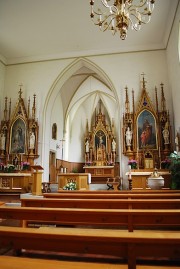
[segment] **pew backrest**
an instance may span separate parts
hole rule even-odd
[[[27,221],[31,221],[33,223],[49,223],[59,225],[70,225],[77,226],[77,225],[101,227],[111,227],[124,228],[131,232],[137,228],[156,228],[180,229],[180,209],[171,209],[165,210],[155,209],[151,210],[139,209],[99,209],[65,208],[52,208],[18,207],[14,207],[0,206],[0,218],[9,219],[15,219],[23,221],[23,226],[27,227]]]
[[[74,198],[64,199],[66,198],[59,199],[61,198],[47,198],[49,199],[44,198],[40,199],[41,198],[32,198],[30,199],[26,198],[22,198],[21,201],[21,205],[25,207],[47,207],[58,208],[56,207],[63,208],[88,208],[111,209],[126,209],[130,208],[137,209],[180,209],[180,199],[129,199],[105,199],[107,198],[102,199],[98,198],[99,199],[77,199],[73,197]]]
[[[65,192],[67,191],[60,193],[44,193],[44,197],[47,198],[63,198],[90,199],[104,199],[102,198],[111,199],[180,199],[180,194],[179,192],[175,193],[174,192],[172,193],[149,193],[151,192],[145,193],[120,193],[122,192],[116,193],[109,192],[105,193],[98,193],[92,192],[94,193],[89,192],[85,193],[81,192]]]

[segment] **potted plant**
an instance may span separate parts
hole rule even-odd
[[[172,152],[169,157],[171,161],[171,163],[169,167],[169,168],[171,175],[171,189],[180,189],[180,157],[175,150],[173,154]]]

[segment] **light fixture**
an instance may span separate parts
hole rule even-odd
[[[98,25],[102,31],[111,30],[113,35],[119,31],[120,33],[120,37],[123,41],[126,39],[129,26],[131,26],[131,29],[140,30],[142,24],[146,24],[150,21],[152,12],[154,7],[155,0],[90,0],[91,12],[90,16],[92,19],[95,25]]]

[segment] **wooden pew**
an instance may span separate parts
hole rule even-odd
[[[71,190],[73,191],[59,189],[58,192],[59,193],[90,193],[94,193],[99,194],[97,193],[104,194],[109,194],[107,193],[117,194],[122,193],[120,194],[134,193],[132,194],[139,193],[171,193],[179,193],[180,195],[180,190],[164,189],[153,190],[151,189],[141,189],[125,190],[89,190],[85,189],[81,190]]]
[[[66,261],[42,259],[33,258],[8,256],[0,256],[0,259],[1,269],[34,269],[32,268],[43,269],[71,269],[75,268],[76,269],[127,269],[127,265],[113,264],[109,263],[91,262]],[[154,269],[151,267],[144,267],[147,269]],[[141,267],[137,266],[138,269],[143,268]],[[171,267],[169,267],[164,268],[167,269]]]
[[[105,257],[114,257],[127,259],[128,265],[128,269],[136,269],[136,260],[140,258],[159,259],[165,258],[179,261],[180,253],[180,233],[172,231],[171,232],[165,231],[135,231],[132,233],[125,231],[105,229],[59,228],[39,228],[41,229],[31,228],[27,229],[18,227],[0,227],[0,247],[10,246],[16,250],[27,249],[68,253],[75,255],[77,254],[84,257],[84,255],[102,255]]]
[[[46,269],[50,269],[54,268],[61,269],[74,269],[72,268],[79,269],[126,269],[129,267],[125,264],[119,264],[94,262],[70,261],[53,260],[47,259],[29,258],[25,257],[5,256],[0,256],[0,259],[1,269],[31,269],[35,268],[42,269],[40,268]],[[146,265],[136,265],[136,269],[172,269],[172,266]],[[179,266],[173,266],[173,269],[179,269]]]
[[[22,198],[21,201],[21,205],[25,207],[37,207],[68,208],[88,208],[111,209],[126,209],[130,208],[137,209],[180,209],[180,199],[125,199],[105,199],[107,198],[101,199],[74,199],[74,195],[73,198],[65,199],[64,198],[60,199],[48,198],[49,199],[32,198],[30,199],[26,198]]]
[[[153,210],[137,209],[86,209],[78,208],[80,209],[70,208],[52,208],[18,207],[14,207],[0,206],[0,217],[6,219],[12,219],[23,220],[23,226],[27,228],[27,221],[31,221],[33,223],[44,224],[44,223],[48,224],[67,225],[76,226],[78,225],[98,227],[106,227],[111,228],[113,227],[126,229],[130,232],[132,232],[136,229],[142,228],[145,229],[149,228],[158,229],[180,229],[180,209]]]
[[[106,194],[102,193],[98,193],[94,192],[92,193],[90,192],[88,193],[68,191],[66,192],[67,191],[60,193],[45,193],[43,196],[46,198],[73,198],[71,197],[78,199],[101,199],[105,198],[110,199],[144,199],[142,198],[149,199],[180,199],[180,194],[179,192],[175,193],[149,193],[151,192],[145,193],[123,193],[119,192],[117,193],[107,192]]]

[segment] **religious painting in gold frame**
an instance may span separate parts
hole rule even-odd
[[[141,150],[145,148],[153,149],[157,149],[157,131],[156,133],[157,128],[156,124],[156,120],[153,114],[149,110],[145,109],[140,113],[139,114],[137,118],[137,139],[138,149]]]
[[[10,138],[10,154],[12,153],[16,154],[18,153],[25,154],[26,152],[26,130],[27,128],[24,120],[20,118],[17,118],[13,123],[11,127]]]

